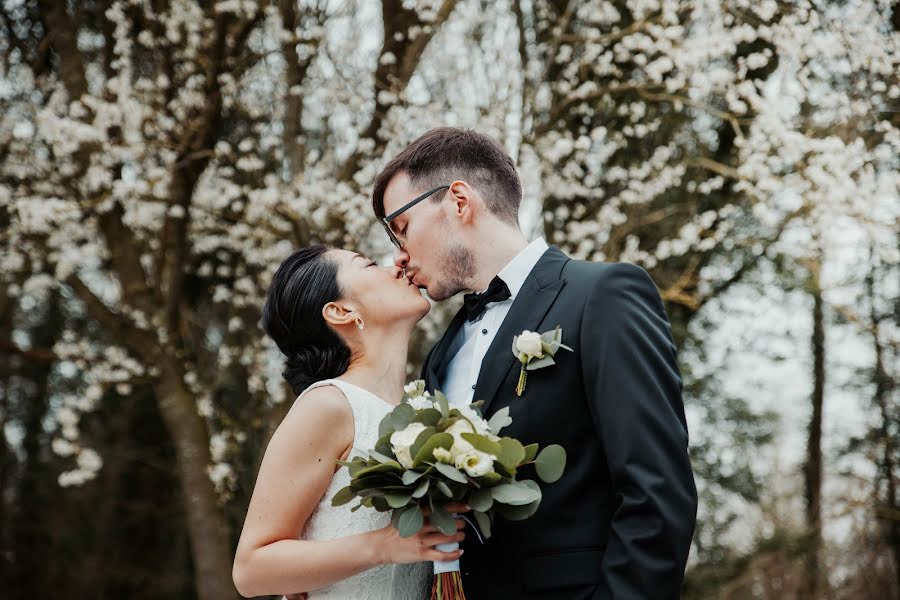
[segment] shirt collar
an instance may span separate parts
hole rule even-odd
[[[497,275],[505,282],[511,293],[510,301],[515,298],[522,287],[527,277],[538,262],[543,254],[549,247],[544,238],[540,237],[530,243],[507,264]]]

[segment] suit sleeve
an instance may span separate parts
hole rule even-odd
[[[696,519],[697,493],[688,454],[688,435],[682,399],[682,382],[676,360],[677,354],[662,300],[650,276],[642,268],[626,263],[609,264],[596,283],[585,305],[580,342],[585,390],[595,427],[607,459],[615,506],[608,543],[602,563],[603,580],[595,597],[605,599],[678,599]]]

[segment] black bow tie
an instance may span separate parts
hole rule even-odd
[[[467,313],[467,318],[469,322],[477,321],[483,314],[490,303],[503,301],[511,297],[511,293],[505,282],[498,277],[494,277],[490,283],[489,287],[483,293],[472,293],[464,295],[464,307]]]

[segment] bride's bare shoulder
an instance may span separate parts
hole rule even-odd
[[[353,412],[348,400],[342,391],[334,385],[322,385],[308,391],[297,399],[284,418],[276,431],[276,435],[282,431],[288,432],[292,435],[301,434],[313,439],[330,436],[343,437],[352,436]]]

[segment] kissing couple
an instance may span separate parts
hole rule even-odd
[[[697,496],[690,460],[677,353],[664,305],[654,282],[643,269],[632,264],[576,261],[542,239],[527,240],[517,224],[522,188],[513,160],[494,139],[471,130],[439,127],[422,135],[386,165],[375,181],[372,208],[394,246],[394,266],[386,268],[351,250],[319,246],[301,248],[285,259],[275,274],[263,308],[262,326],[286,358],[284,377],[298,396],[270,440],[261,464],[234,561],[233,579],[238,591],[246,597],[277,594],[314,599],[424,599],[431,589],[431,561],[458,561],[468,599],[678,599],[695,524]],[[496,520],[490,540],[482,540],[463,517],[456,520],[457,532],[448,536],[427,521],[415,535],[401,538],[387,513],[332,505],[331,498],[351,481],[347,470],[335,463],[364,455],[377,442],[379,422],[403,399],[410,335],[432,306],[421,290],[438,303],[466,291],[463,305],[420,368],[428,390],[442,390],[455,406],[482,400],[484,418],[507,408],[512,421],[507,434],[528,443],[563,445],[570,460],[560,480],[544,486],[538,511],[527,521]],[[559,326],[570,352],[560,353],[552,366],[528,372],[527,385],[519,387],[520,362],[510,349],[514,338],[526,332],[547,332]],[[459,551],[443,552],[438,545],[459,542]],[[465,516],[467,506],[453,505],[448,510]]]

